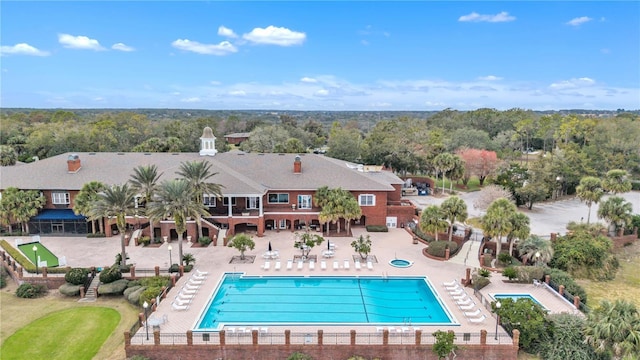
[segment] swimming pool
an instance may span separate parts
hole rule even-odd
[[[226,325],[281,325],[285,324],[302,325],[340,325],[351,324],[362,325],[385,324],[459,325],[435,292],[425,277],[268,277],[242,276],[238,274],[225,274],[214,292],[209,304],[205,307],[194,330],[209,331],[219,330]]]
[[[493,300],[512,299],[513,301],[517,301],[519,299],[528,299],[530,300],[541,307],[542,309],[546,311],[546,307],[541,304],[535,297],[530,294],[526,294],[522,293],[524,294],[491,294],[491,296],[495,299]]]

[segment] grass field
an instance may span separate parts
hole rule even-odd
[[[26,244],[22,244],[18,246],[19,250],[34,264],[36,264],[36,252],[33,251],[33,247],[36,246],[37,248],[37,255],[40,259],[40,261],[47,261],[47,267],[55,267],[59,266],[58,258],[47,248],[41,243],[28,243]]]
[[[59,357],[61,359],[89,359],[120,360],[125,358],[124,347],[124,333],[136,320],[140,310],[119,297],[115,298],[101,297],[94,303],[78,303],[76,298],[70,298],[61,295],[56,291],[51,291],[49,295],[36,299],[22,299],[15,296],[16,285],[9,280],[9,286],[0,292],[0,346],[2,352],[0,359],[14,359],[14,357],[5,357],[5,348],[10,346],[13,341],[10,337],[15,333],[18,333],[26,327],[35,324],[27,333],[29,340],[27,347],[36,347],[40,343],[38,338],[42,335],[46,337],[55,336],[55,348],[73,346],[81,340],[75,335],[65,335],[51,327],[41,330],[34,329],[38,322],[53,314],[68,310],[99,309],[107,308],[116,311],[119,315],[119,320],[115,321],[116,325],[112,326],[108,319],[103,321],[100,316],[94,317],[91,323],[98,327],[109,327],[108,333],[97,344],[97,353],[90,357],[79,357],[73,354],[73,356]],[[102,330],[88,330],[82,326],[80,332],[90,332],[91,338]],[[48,352],[45,357],[39,356],[24,357],[30,359],[54,359]],[[100,314],[106,310],[97,310]],[[94,340],[88,340],[90,344]]]
[[[634,243],[634,245],[623,247],[615,253],[620,263],[620,268],[614,280],[602,282],[587,280],[577,280],[578,284],[584,287],[588,297],[588,306],[592,308],[598,306],[601,300],[606,299],[612,301],[619,299],[627,300],[635,304],[638,309],[640,309],[640,272],[637,271],[640,267],[640,240]]]

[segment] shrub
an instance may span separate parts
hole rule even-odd
[[[94,233],[87,234],[86,238],[99,238],[106,237],[106,234],[98,232],[94,234]]]
[[[429,249],[428,247],[427,252],[432,256],[444,258],[445,254],[446,248],[450,248],[450,253],[452,254],[456,252],[458,247],[457,243],[453,242],[443,241],[434,241],[429,244]]]
[[[74,297],[79,296],[80,292],[80,287],[79,285],[75,285],[67,282],[59,287],[58,290],[62,295]]]
[[[131,280],[128,284],[128,286],[124,291],[123,293],[124,297],[127,297],[132,293],[143,287],[140,285],[131,286],[132,281]]]
[[[103,295],[119,295],[123,294],[124,290],[127,288],[128,280],[124,279],[120,279],[107,284],[103,284],[98,287],[98,294]]]
[[[179,271],[179,264],[172,264],[168,271],[171,273],[178,273]],[[184,267],[184,271],[186,272],[190,272],[192,270],[193,266],[194,265],[185,265]]]
[[[143,236],[139,238],[138,239],[138,243],[143,246],[148,246],[151,242],[151,238],[148,236]]]
[[[153,276],[155,277],[151,277],[140,279],[139,281],[139,285],[146,286],[158,286],[156,287],[168,286],[170,282],[170,277],[166,276]]]
[[[367,225],[365,229],[369,232],[388,232],[388,227],[385,225]]]
[[[150,303],[150,300],[156,298],[162,292],[162,288],[160,287],[154,286],[156,287],[147,287],[140,295],[138,301],[138,305],[142,305],[145,301]]]
[[[508,265],[512,264],[513,260],[512,256],[507,253],[500,253],[498,256],[498,260],[504,265]]]
[[[41,296],[45,294],[47,290],[45,286],[37,284],[33,285],[25,282],[18,287],[16,291],[16,296],[22,298],[36,298]]]
[[[65,275],[65,281],[68,283],[75,285],[83,285],[87,279],[89,272],[89,270],[85,268],[72,268],[72,269],[68,271]]]
[[[303,353],[297,352],[293,352],[288,358],[287,356],[287,360],[313,360],[313,357],[309,355]]]
[[[489,278],[480,276],[481,275],[475,274],[473,275],[472,276],[472,282],[474,286],[474,289],[480,290],[490,284],[490,282]]]
[[[570,274],[558,269],[548,268],[544,268],[544,275],[550,275],[551,281],[559,286],[560,285],[564,285],[566,291],[575,296],[579,296],[583,303],[587,304],[587,295],[584,289],[574,281]]]
[[[524,283],[531,283],[535,279],[541,280],[544,276],[545,268],[538,266],[520,266],[516,267],[518,281]]]
[[[131,292],[126,295],[125,296],[127,300],[130,303],[137,306],[140,304],[140,299],[141,295],[146,289],[147,288],[143,286],[139,286],[135,288],[137,289],[136,290]],[[125,292],[126,294],[126,289]]]
[[[479,269],[478,273],[481,277],[488,278],[491,276],[491,272],[488,270],[484,268],[480,268],[482,269]]]
[[[122,274],[119,265],[113,265],[112,267],[106,268],[102,270],[99,276],[100,280],[103,284],[107,284],[113,282],[122,278]]]
[[[502,275],[506,277],[510,280],[512,280],[518,277],[517,271],[514,267],[510,266],[510,267],[505,268],[502,273]]]
[[[202,245],[203,246],[209,246],[207,245],[211,244],[212,240],[211,238],[205,236],[198,238],[198,243]]]
[[[196,262],[195,258],[192,254],[188,253],[184,253],[186,254],[183,254],[183,261],[186,266],[190,265]]]

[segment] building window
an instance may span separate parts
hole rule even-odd
[[[271,203],[281,204],[285,204],[289,203],[289,194],[287,193],[270,193],[268,196],[268,202]]]
[[[298,195],[298,209],[311,209],[312,207],[312,196],[310,195]]]
[[[229,199],[228,197],[224,197],[223,200],[223,204],[224,206],[228,206],[229,204]],[[236,206],[236,198],[234,197],[231,198],[232,202],[232,206]]]
[[[359,201],[359,205],[362,206],[375,206],[375,195],[371,194],[361,194],[358,199]]]
[[[203,194],[203,205],[207,207],[215,207],[216,205],[216,196],[209,194]]]
[[[53,192],[52,195],[52,203],[55,204],[70,204],[70,197],[69,193],[65,192]]]
[[[259,205],[259,197],[247,197],[246,200],[246,208],[249,209],[258,209]]]

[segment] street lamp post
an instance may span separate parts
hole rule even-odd
[[[170,259],[169,268],[171,268],[172,264],[172,248],[170,244],[168,247],[168,248]]]
[[[539,251],[535,253],[535,265],[538,266],[539,264],[539,259],[541,255]]]
[[[35,261],[36,271],[37,276],[38,274],[38,259],[37,252],[38,248],[35,244],[32,248],[32,249],[34,252]]]
[[[145,319],[145,325],[146,335],[146,339],[149,340],[148,325],[148,319],[147,310],[149,306],[148,302],[145,301],[143,304]]]
[[[500,316],[498,312],[501,307],[501,305],[500,301],[497,301],[495,305],[496,311],[495,309],[496,317],[496,323],[495,340],[499,339],[498,338],[498,327],[500,320]]]

